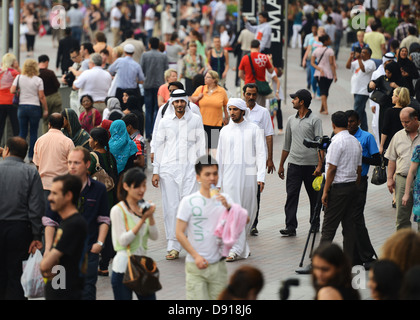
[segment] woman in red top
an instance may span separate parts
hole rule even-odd
[[[8,53],[3,56],[2,61],[2,66],[0,72],[0,139],[1,141],[4,130],[7,116],[9,116],[11,122],[13,134],[16,137],[19,133],[19,123],[17,113],[18,108],[12,104],[14,94],[10,94],[10,89],[16,76],[20,73],[18,62],[14,54]]]
[[[85,110],[85,111],[81,113],[79,117],[79,121],[83,129],[87,131],[89,133],[93,128],[98,126],[100,125],[102,121],[102,117],[98,110],[93,107],[93,98],[89,95],[83,95],[80,100],[81,105],[82,105]]]

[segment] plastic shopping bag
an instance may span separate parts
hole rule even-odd
[[[35,254],[31,254],[27,260],[23,262],[23,273],[21,277],[21,284],[23,288],[25,297],[28,298],[35,298],[44,297],[44,290],[45,284],[40,269],[40,264],[42,260],[42,255],[40,250],[36,250]]]

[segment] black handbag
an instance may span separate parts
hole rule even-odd
[[[159,280],[159,270],[157,267],[156,263],[152,258],[145,256],[134,255],[130,255],[128,261],[127,269],[124,275],[123,284],[141,296],[145,297],[151,295],[156,292],[160,290],[162,287]]]
[[[383,105],[387,103],[388,100],[389,102],[389,96],[385,93],[379,90],[375,90],[370,97],[370,99],[380,105]]]
[[[375,185],[381,185],[387,182],[387,175],[385,163],[385,160],[382,154],[381,156],[381,165],[377,166],[374,168],[371,180],[371,183]]]
[[[253,74],[258,90],[258,94],[264,96],[270,95],[272,93],[272,89],[267,81],[260,81],[256,79],[256,75],[255,71],[250,54],[248,54],[249,59]]]
[[[132,255],[130,251],[130,247],[128,244],[127,249],[128,259],[127,268],[122,281],[125,286],[132,290],[136,293],[143,297],[151,295],[160,290],[162,286],[159,279],[159,270],[155,261],[151,258],[146,256]],[[124,209],[119,205],[123,213],[124,218],[127,231],[129,230],[127,217]]]

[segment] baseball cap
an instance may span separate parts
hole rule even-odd
[[[302,89],[297,91],[295,92],[297,93],[291,94],[290,93],[290,97],[293,99],[297,97],[305,102],[305,106],[309,106],[310,102],[311,104],[312,97],[311,93],[307,90],[306,89]]]
[[[134,47],[132,44],[126,44],[124,47],[124,52],[129,53],[129,54],[134,53],[135,48]]]

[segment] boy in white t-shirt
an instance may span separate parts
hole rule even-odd
[[[186,300],[216,300],[221,291],[228,285],[228,276],[225,259],[221,254],[221,245],[214,233],[218,223],[219,218],[226,209],[230,210],[232,201],[228,195],[218,193],[218,189],[213,196],[212,185],[217,185],[218,179],[218,163],[210,156],[204,156],[198,159],[195,167],[197,180],[200,184],[200,190],[182,199],[178,209],[176,229],[176,236],[181,245],[188,253],[186,259],[185,272],[186,270]]]

